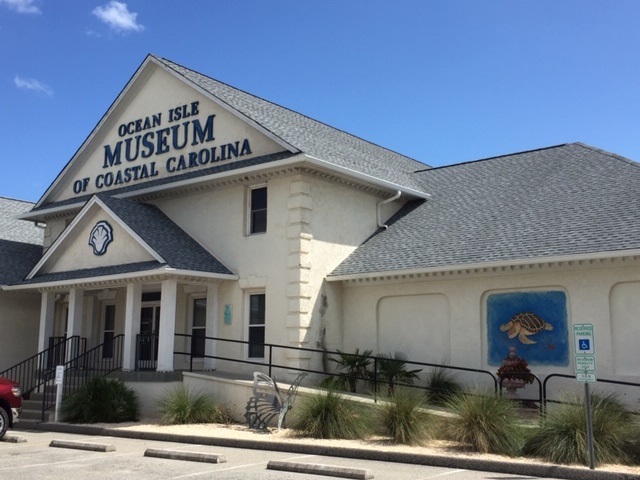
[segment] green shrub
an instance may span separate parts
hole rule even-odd
[[[523,454],[539,457],[554,463],[589,465],[586,411],[583,397],[578,395],[566,398],[566,403],[551,407],[532,434],[528,435],[523,450]],[[638,447],[637,441],[640,436],[640,431],[632,416],[614,396],[601,396],[593,395],[591,399],[592,407],[592,420],[594,440],[594,454],[596,463],[633,463],[637,461]]]
[[[317,394],[303,399],[293,411],[295,415],[294,428],[300,430],[302,434],[315,438],[330,439],[362,439],[369,433],[367,409],[348,400],[343,396],[330,390],[325,393]]]
[[[92,377],[85,386],[63,400],[61,410],[64,420],[71,423],[113,423],[133,421],[138,421],[140,408],[137,394],[120,380],[101,377]]]
[[[385,430],[386,434],[392,437],[395,443],[414,445],[424,444],[430,438],[429,429],[432,420],[430,415],[426,411],[422,409],[422,403],[423,397],[421,392],[406,387],[404,388],[396,388],[391,396],[379,406],[379,419]]]
[[[463,393],[463,386],[455,379],[453,374],[444,368],[436,368],[431,371],[427,380],[427,400],[430,404],[441,406],[446,405],[448,401],[456,395]]]
[[[231,423],[231,417],[226,408],[216,403],[212,396],[202,393],[195,393],[191,392],[183,384],[173,390],[165,392],[164,396],[157,401],[161,414],[161,423],[166,424],[184,424],[207,423]]]
[[[514,402],[504,397],[499,397],[492,394],[458,394],[453,397],[448,404],[455,416],[446,421],[446,433],[449,438],[462,444],[464,448],[481,453],[491,453],[507,455],[519,455],[523,442],[522,429],[519,425]]]

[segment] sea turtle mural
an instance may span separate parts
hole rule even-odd
[[[553,330],[553,326],[549,323],[544,321],[540,316],[532,312],[522,312],[513,316],[510,321],[500,326],[500,331],[506,331],[510,340],[517,336],[520,342],[524,344],[536,344],[537,342],[528,338],[528,336],[534,335],[544,330]]]

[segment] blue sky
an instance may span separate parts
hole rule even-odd
[[[445,165],[570,142],[579,141],[640,161],[640,1],[552,1],[304,0],[193,0],[99,0],[0,0],[0,196],[37,201],[82,143],[149,52],[163,57],[433,166]]]

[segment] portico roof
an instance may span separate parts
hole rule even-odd
[[[170,219],[159,209],[153,205],[115,198],[102,194],[93,197],[69,226],[23,280],[15,283],[10,289],[18,289],[25,286],[45,287],[49,284],[59,285],[68,283],[99,282],[108,277],[110,281],[153,275],[167,275],[191,277],[200,277],[204,279],[233,279],[237,278],[227,267]],[[69,248],[70,239],[94,209],[102,209],[129,232],[133,239],[141,244],[153,258],[135,262],[118,262],[107,265],[97,265],[86,268],[52,269],[48,266],[55,263],[58,255]]]

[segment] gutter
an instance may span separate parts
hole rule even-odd
[[[388,229],[388,225],[383,223],[382,223],[380,215],[381,209],[382,206],[386,204],[390,203],[400,198],[402,194],[403,193],[399,190],[398,190],[395,195],[378,203],[377,206],[377,224],[379,228]]]

